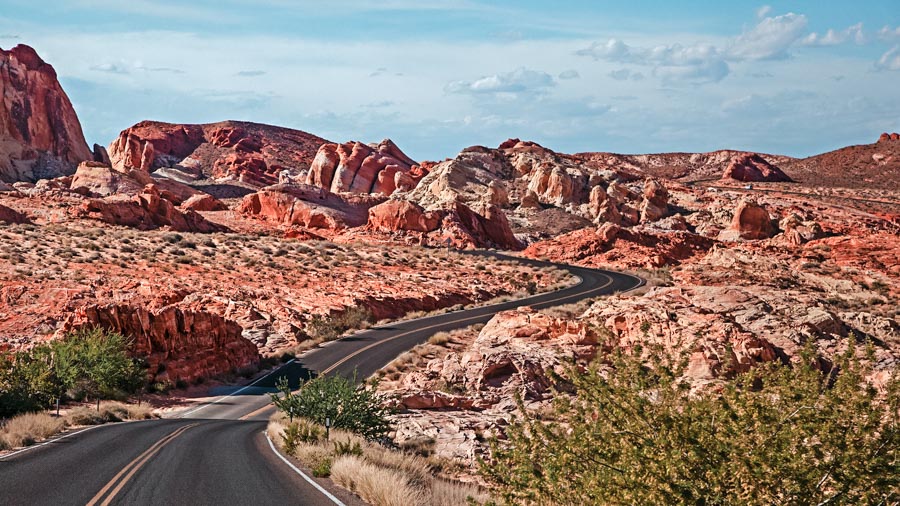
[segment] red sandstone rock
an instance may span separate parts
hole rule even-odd
[[[121,132],[118,138],[110,144],[108,151],[113,167],[120,170],[139,169],[148,172],[164,167],[182,167],[199,171],[199,177],[240,181],[257,187],[277,183],[281,174],[285,172],[290,176],[297,176],[308,168],[316,150],[327,141],[305,132],[255,123],[230,121],[208,124],[173,124],[150,121],[143,121]]]
[[[72,174],[79,162],[92,159],[79,122],[71,103],[59,83],[54,69],[42,60],[30,46],[19,45],[8,51],[0,50],[0,141],[0,181],[12,182],[21,181],[32,181]]]
[[[217,211],[226,210],[227,206],[219,200],[208,194],[197,194],[192,196],[179,205],[183,210],[204,211]]]
[[[437,229],[440,222],[440,216],[433,212],[426,212],[417,204],[404,200],[390,200],[369,209],[367,226],[375,230],[390,232],[400,230],[424,232],[430,232]]]
[[[13,224],[19,224],[28,222],[27,216],[24,214],[6,206],[0,204],[0,223]]]
[[[732,159],[722,176],[722,180],[729,179],[744,182],[793,182],[793,180],[777,167],[771,164],[759,155],[754,153],[744,153]]]
[[[765,208],[754,202],[747,200],[742,200],[739,204],[736,209],[730,226],[719,234],[719,240],[733,241],[742,239],[749,240],[753,240],[766,239],[773,236],[775,232],[772,222],[768,213]]]
[[[61,333],[83,327],[98,327],[121,333],[134,339],[134,355],[147,357],[151,381],[193,381],[257,365],[259,358],[257,347],[241,335],[243,329],[237,323],[208,312],[169,306],[156,311],[150,311],[144,307],[121,304],[103,304],[80,308],[64,325]]]
[[[140,171],[131,170],[128,174],[115,170],[101,162],[87,161],[79,164],[70,185],[71,190],[81,190],[92,195],[106,196],[118,193],[127,194],[135,194],[139,192],[148,184],[152,182],[152,178],[147,174]]]
[[[179,231],[204,232],[224,231],[224,228],[208,221],[193,210],[179,211],[172,202],[162,197],[157,187],[151,184],[146,186],[142,192],[134,196],[122,195],[115,195],[100,199],[89,199],[73,211],[76,216],[103,221],[107,223],[126,226],[146,230],[167,226]]]
[[[338,195],[314,186],[298,184],[281,184],[267,187],[254,194],[247,195],[243,200],[238,210],[242,213],[280,224],[326,229],[334,231],[363,225],[368,221],[368,209],[384,201],[382,197],[363,195]]]
[[[305,183],[337,193],[343,192],[362,193],[378,193],[389,195],[396,191],[409,191],[425,173],[388,138],[377,145],[372,146],[356,142],[350,142],[342,144],[325,144],[320,147],[311,165]]]
[[[900,134],[896,133],[882,133],[879,138],[878,141],[879,142],[891,141],[900,140]]]

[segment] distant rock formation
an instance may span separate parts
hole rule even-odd
[[[733,180],[743,182],[793,182],[793,180],[777,167],[771,164],[758,154],[754,153],[743,153],[733,158],[725,170],[722,176],[723,180]]]
[[[121,171],[138,170],[148,173],[164,168],[173,168],[184,182],[203,179],[212,179],[222,181],[237,181],[257,188],[278,183],[280,176],[299,177],[306,173],[319,147],[328,141],[306,132],[256,123],[231,121],[207,124],[175,124],[152,121],[143,121],[119,133],[119,137],[111,143],[108,149],[108,156],[114,168]]]
[[[13,182],[25,181],[29,182],[73,174],[78,162],[94,159],[87,145],[79,122],[73,107],[58,81],[55,70],[41,59],[33,48],[25,45],[19,45],[8,51],[0,49],[0,181]]]
[[[766,209],[755,202],[748,200],[742,200],[738,205],[736,209],[730,226],[719,234],[719,240],[727,241],[746,240],[753,240],[766,239],[772,237],[775,233],[775,228],[769,215]]]
[[[894,141],[900,140],[900,134],[896,133],[882,133],[877,142]]]
[[[224,227],[208,221],[201,215],[190,209],[180,210],[153,184],[149,184],[137,195],[117,194],[102,198],[87,199],[78,207],[73,209],[72,213],[75,217],[94,219],[115,225],[120,225],[145,230],[149,230],[167,226],[176,231],[195,232],[204,233],[226,231]]]
[[[388,138],[376,145],[369,145],[354,141],[341,144],[324,144],[319,149],[307,175],[306,183],[334,192],[369,193],[378,193],[389,195],[397,191],[407,191],[412,189],[425,174],[424,170],[413,160],[407,156]]]

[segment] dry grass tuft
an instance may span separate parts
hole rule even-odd
[[[346,456],[336,459],[333,463],[331,469],[331,478],[338,484],[357,494],[365,501],[375,506],[406,506],[412,504],[426,504],[427,500],[422,490],[411,485],[406,477],[400,472],[380,467],[370,463],[361,458],[354,456]]]
[[[65,420],[43,413],[26,413],[10,419],[0,430],[0,443],[8,448],[12,448],[34,444],[37,441],[47,438],[60,432],[65,426]]]
[[[491,500],[491,496],[475,485],[448,481],[440,479],[434,479],[431,485],[431,506],[455,506],[471,504],[470,497],[477,504],[484,504]]]

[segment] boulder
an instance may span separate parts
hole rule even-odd
[[[145,187],[142,192],[136,195],[114,195],[103,198],[88,199],[72,211],[76,217],[94,219],[108,223],[136,228],[142,230],[156,229],[165,226],[177,231],[209,233],[228,230],[221,226],[210,222],[192,210],[181,211],[170,201],[161,196],[158,188],[151,183]]]
[[[424,232],[431,232],[438,228],[441,218],[438,213],[427,212],[418,204],[404,200],[388,200],[369,209],[367,226],[374,230],[391,232],[400,230]]]
[[[727,241],[767,239],[773,236],[775,232],[775,228],[768,213],[765,208],[752,201],[746,200],[742,200],[735,210],[733,218],[729,227],[722,231],[719,235],[719,240]]]
[[[192,196],[179,205],[183,210],[204,211],[217,211],[226,210],[227,206],[222,202],[211,195],[207,194],[197,194]]]

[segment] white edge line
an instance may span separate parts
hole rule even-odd
[[[0,460],[2,460],[28,451],[33,450],[66,438],[100,427],[106,426],[111,424],[102,424],[88,427],[72,432],[56,438],[50,439],[40,443],[32,445],[4,455],[0,455]]]
[[[271,439],[266,431],[263,431],[270,447],[273,452],[276,455],[293,470],[323,494],[335,504],[339,506],[346,506],[346,505],[307,475],[295,466],[276,449]]]
[[[179,414],[176,418],[183,418],[188,415],[192,414],[209,406],[216,404],[229,397],[237,395],[266,378],[276,373],[285,367],[296,361],[296,359],[292,359],[267,374],[262,376],[251,383],[242,387],[234,392],[220,397],[214,401],[203,404],[202,405]]]

